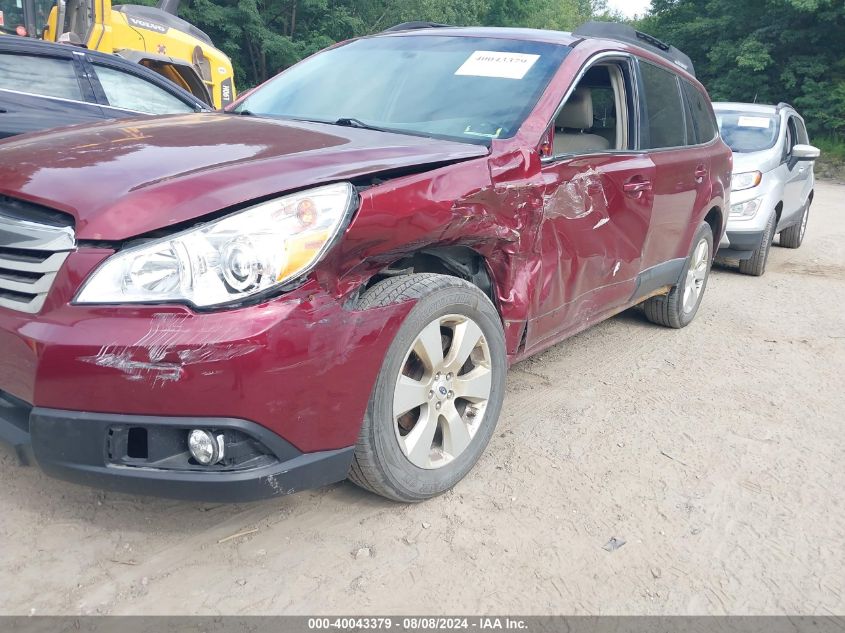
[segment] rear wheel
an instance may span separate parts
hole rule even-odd
[[[809,200],[805,203],[800,222],[780,232],[780,244],[782,247],[796,249],[802,245],[807,226],[811,201]]]
[[[671,289],[668,294],[650,298],[643,305],[646,317],[652,322],[676,329],[683,328],[693,320],[701,303],[709,276],[712,261],[713,243],[712,228],[706,223],[702,223],[696,232],[691,252],[687,259],[681,278],[681,283]]]
[[[749,259],[740,260],[739,265],[739,271],[744,274],[754,276],[762,276],[765,271],[768,258],[770,252],[776,226],[776,216],[773,214],[767,223],[760,244]]]
[[[498,314],[489,299],[476,287],[460,279],[436,274],[414,274],[389,279],[373,286],[361,299],[361,308],[376,307],[413,299],[418,300],[388,350],[368,405],[349,477],[355,483],[373,492],[397,501],[412,502],[424,500],[448,490],[464,477],[478,460],[494,430],[502,407],[506,374],[506,357],[503,330]]]

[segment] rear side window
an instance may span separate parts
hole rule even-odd
[[[682,85],[692,117],[698,143],[706,143],[713,140],[717,134],[717,125],[708,100],[696,87],[686,81],[682,81]]]
[[[110,106],[150,114],[167,114],[193,112],[194,108],[163,89],[144,79],[116,69],[95,64],[96,73]]]
[[[38,95],[82,101],[82,96],[72,60],[38,56],[10,54],[0,54],[0,88],[18,91]]]
[[[645,107],[648,129],[642,140],[643,149],[655,149],[685,146],[686,142],[684,107],[677,77],[672,73],[642,60],[640,65],[645,95]]]

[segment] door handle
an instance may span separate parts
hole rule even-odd
[[[644,192],[651,191],[653,187],[651,181],[642,179],[641,177],[636,177],[623,184],[623,191],[630,196],[636,198],[641,197]]]
[[[700,184],[704,181],[708,173],[707,169],[704,165],[700,165],[696,167],[694,174],[696,182]]]

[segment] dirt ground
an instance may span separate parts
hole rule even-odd
[[[401,614],[510,613],[533,614],[845,614],[845,380],[845,185],[819,184],[805,244],[800,250],[773,249],[765,278],[753,279],[724,268],[715,270],[696,322],[682,332],[649,325],[637,312],[620,315],[512,369],[500,426],[479,465],[453,492],[421,505],[405,506],[383,501],[348,484],[243,506],[183,503],[105,493],[49,479],[34,468],[18,467],[9,449],[0,448],[0,609],[2,614]],[[614,537],[627,543],[612,552],[602,548]]]

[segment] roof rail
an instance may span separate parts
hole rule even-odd
[[[411,22],[406,22],[395,25],[384,30],[383,32],[393,32],[415,30],[433,28],[451,27],[452,25],[423,21],[409,21]]]
[[[628,25],[610,22],[598,22],[592,21],[584,24],[573,31],[573,35],[601,38],[633,44],[655,53],[695,76],[694,66],[688,56],[675,47],[663,42],[652,36],[636,30]]]
[[[785,108],[789,108],[794,110],[795,108],[788,103],[784,102],[779,102],[776,107],[778,111],[779,110]]]

